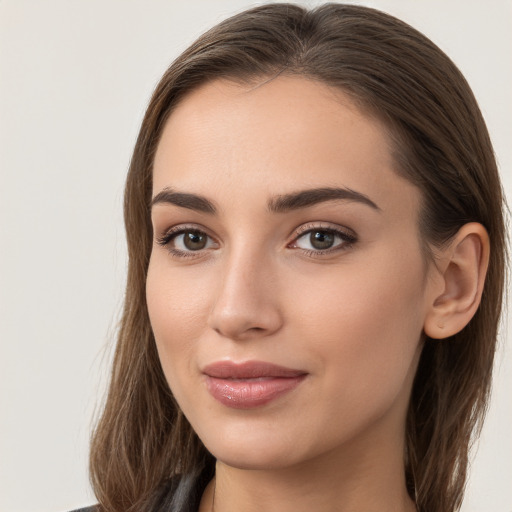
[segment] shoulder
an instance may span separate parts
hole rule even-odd
[[[158,501],[153,509],[156,512],[196,512],[198,511],[202,495],[207,485],[214,475],[215,471],[215,459],[212,458],[194,471],[184,474],[176,474],[169,479],[167,481],[163,487]]]
[[[167,481],[157,505],[154,510],[157,512],[197,512],[203,492],[210,478],[205,478],[204,472],[202,475],[193,474],[185,475],[176,475]]]
[[[158,488],[153,496],[149,499],[150,509],[156,512],[197,512],[205,488],[208,483],[213,477],[215,469],[213,463],[202,468],[198,471],[188,474],[177,474],[168,479]],[[99,507],[96,505],[86,507],[69,511],[72,512],[98,512]]]
[[[176,475],[165,482],[149,500],[151,509],[155,512],[197,512],[202,494],[205,486],[203,482],[196,477],[188,475]],[[96,504],[91,506],[75,509],[68,512],[98,512],[99,508]]]

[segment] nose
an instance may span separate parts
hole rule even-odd
[[[239,341],[268,336],[278,331],[282,327],[283,317],[278,302],[278,295],[276,275],[270,263],[260,254],[250,254],[248,250],[233,256],[226,261],[223,271],[219,276],[217,291],[208,321],[210,327],[222,336]]]

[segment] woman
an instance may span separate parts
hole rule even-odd
[[[141,128],[126,184],[125,213],[129,253],[127,292],[108,400],[91,445],[91,474],[100,510],[244,511],[249,510],[455,511],[462,501],[471,436],[482,421],[489,390],[503,286],[505,248],[501,188],[486,127],[468,85],[451,61],[433,43],[404,23],[370,8],[329,4],[310,11],[288,4],[270,4],[233,16],[201,37],[172,64],[155,90]]]

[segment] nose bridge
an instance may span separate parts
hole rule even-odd
[[[245,243],[231,249],[225,259],[219,277],[216,295],[210,316],[210,326],[224,336],[234,339],[253,337],[257,335],[267,335],[279,329],[282,320],[277,299],[275,263],[266,252],[250,243]]]

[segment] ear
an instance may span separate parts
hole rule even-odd
[[[477,310],[480,303],[489,259],[489,238],[486,230],[480,223],[469,223],[462,226],[448,246],[442,249],[436,261],[436,266],[440,285],[436,286],[429,303],[424,325],[424,333],[431,338],[438,339],[446,338],[460,332],[469,322]]]

